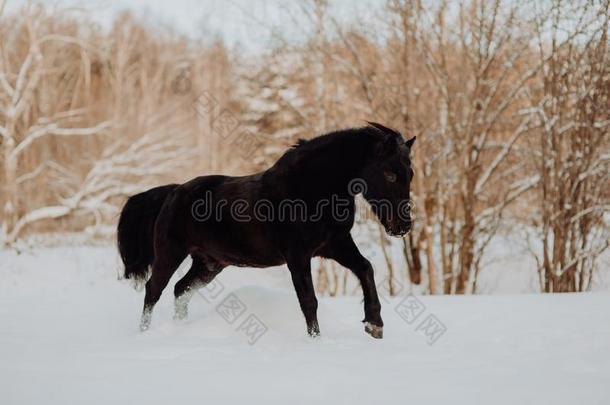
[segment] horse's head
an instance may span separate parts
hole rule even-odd
[[[413,175],[413,171],[411,167],[410,150],[416,138],[414,137],[406,141],[399,132],[375,123],[369,123],[375,130],[377,138],[374,149],[371,151],[372,157],[363,169],[360,175],[366,184],[363,190],[364,198],[368,201],[376,215],[383,225],[387,233],[393,236],[401,236],[409,232],[412,226],[411,215],[410,185]]]

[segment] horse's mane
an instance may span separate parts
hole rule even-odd
[[[312,158],[319,162],[325,159],[341,159],[343,162],[353,156],[360,157],[363,152],[368,152],[373,143],[383,135],[378,129],[371,126],[367,126],[357,128],[343,129],[324,134],[308,140],[301,139],[283,154],[273,166],[277,168],[286,168],[294,164],[304,162]]]

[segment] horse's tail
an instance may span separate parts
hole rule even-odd
[[[154,226],[158,215],[167,197],[178,185],[172,184],[151,189],[133,196],[128,199],[121,212],[118,224],[117,233],[118,250],[125,268],[124,273],[125,278],[133,280],[137,286],[142,284],[148,278],[149,266],[154,262]]]

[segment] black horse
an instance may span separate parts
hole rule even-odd
[[[365,331],[376,338],[383,338],[383,323],[371,264],[359,251],[350,234],[355,214],[355,194],[362,193],[388,234],[400,237],[411,229],[410,202],[410,184],[413,174],[410,164],[410,150],[416,138],[405,141],[400,133],[376,122],[365,127],[338,131],[299,143],[290,149],[269,169],[261,173],[240,177],[215,175],[199,177],[181,185],[173,184],[155,188],[129,198],[122,210],[118,226],[118,245],[127,278],[143,281],[148,278],[140,328],[145,331],[149,326],[153,308],[171,277],[189,253],[193,259],[190,271],[174,286],[176,318],[186,318],[188,301],[197,289],[212,281],[227,266],[266,267],[287,263],[310,336],[318,336],[317,302],[312,281],[310,260],[318,256],[332,259],[353,272],[360,281],[364,295]]]

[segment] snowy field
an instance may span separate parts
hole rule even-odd
[[[362,306],[358,297],[320,299],[319,316],[323,337],[315,340],[306,337],[304,322],[286,271],[281,268],[264,270],[228,269],[220,275],[218,285],[193,298],[188,322],[173,321],[171,288],[167,289],[157,307],[150,331],[141,334],[137,328],[143,295],[117,279],[119,264],[114,249],[103,247],[37,249],[34,253],[0,252],[0,404],[121,404],[126,403],[169,404],[199,403],[214,404],[311,404],[315,403],[348,404],[448,404],[610,404],[610,293],[563,295],[507,295],[452,297],[398,297],[384,301],[385,339],[375,341],[362,331]],[[230,316],[224,311],[225,299],[238,300],[239,311]],[[259,321],[257,333],[248,333],[247,320]]]

